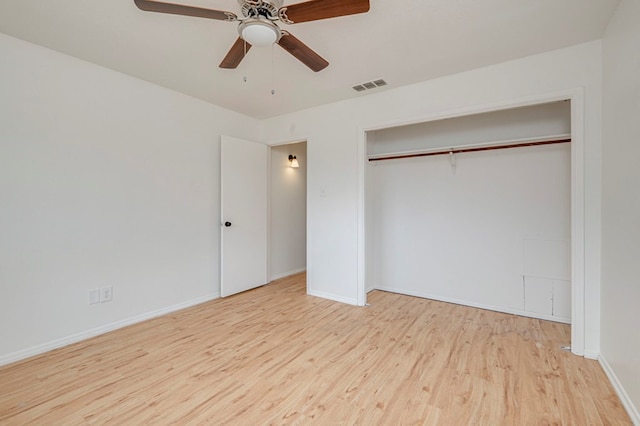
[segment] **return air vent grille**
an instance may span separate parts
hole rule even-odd
[[[371,81],[362,83],[355,85],[352,87],[355,91],[360,92],[367,90],[368,90],[387,85],[387,82],[383,79],[378,79]]]

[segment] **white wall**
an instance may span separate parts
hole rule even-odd
[[[623,0],[609,24],[603,43],[604,83],[603,184],[603,219],[602,272],[602,362],[626,398],[627,408],[636,424],[640,424],[640,317],[638,307],[640,296],[640,163],[640,3],[636,0]]]
[[[0,364],[64,344],[136,319],[216,297],[219,293],[219,138],[224,133],[257,140],[258,123],[247,117],[52,51],[0,34],[0,201]],[[89,289],[113,285],[113,302],[88,305]]]
[[[359,226],[359,177],[358,172],[361,156],[363,129],[379,128],[400,122],[419,121],[438,114],[450,115],[473,106],[482,106],[540,97],[546,94],[583,87],[585,102],[585,185],[586,313],[586,350],[593,355],[599,353],[600,226],[601,65],[601,43],[597,41],[491,66],[442,78],[273,118],[264,122],[265,138],[272,143],[307,138],[309,155],[308,174],[308,255],[307,276],[309,293],[356,304],[358,302],[359,252]]]
[[[271,150],[270,235],[270,279],[272,280],[306,270],[306,172],[307,168],[306,147],[306,142],[273,146]],[[300,168],[290,168],[289,155],[296,155]]]

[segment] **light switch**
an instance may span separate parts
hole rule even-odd
[[[98,289],[93,289],[89,291],[89,303],[90,305],[100,303],[100,290]]]

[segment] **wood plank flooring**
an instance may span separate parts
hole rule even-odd
[[[565,325],[378,291],[369,294],[370,307],[354,307],[305,295],[304,274],[300,274],[242,294],[204,304],[93,338],[22,362],[0,368],[0,425],[156,424],[255,425],[261,424],[438,425],[628,425],[632,424],[598,363],[559,350],[570,341],[570,327]]]

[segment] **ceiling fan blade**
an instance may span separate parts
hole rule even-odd
[[[285,17],[293,23],[306,22],[368,12],[370,7],[369,0],[311,0],[304,2],[283,7],[279,11],[286,16]]]
[[[148,11],[188,16],[205,18],[219,20],[224,20],[233,21],[237,20],[237,15],[231,12],[228,12],[191,6],[163,2],[152,0],[133,0],[138,8],[144,11]]]
[[[231,69],[235,69],[240,63],[244,57],[251,47],[249,43],[244,41],[242,38],[238,38],[222,61],[219,66],[220,68]]]
[[[283,31],[283,34],[278,43],[281,47],[299,60],[308,67],[315,72],[317,72],[327,67],[329,63],[301,41],[289,33]]]

